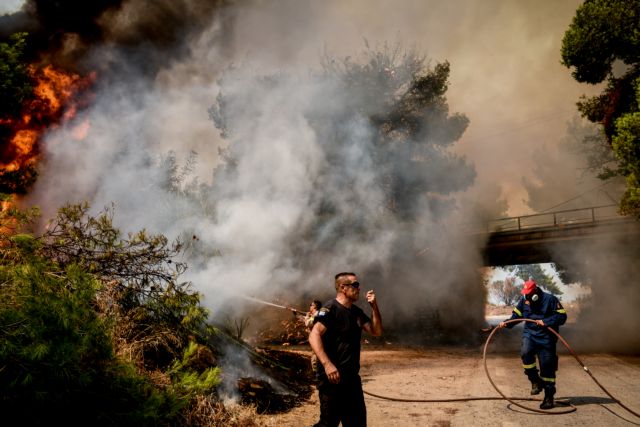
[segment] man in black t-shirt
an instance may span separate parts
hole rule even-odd
[[[354,273],[345,272],[335,275],[336,298],[326,303],[316,316],[314,325],[310,333],[309,342],[318,360],[317,372],[320,407],[320,420],[314,427],[336,427],[342,422],[343,427],[355,427],[366,426],[366,410],[359,372],[360,364],[360,344],[362,330],[374,336],[380,336],[382,332],[382,322],[375,294],[372,290],[367,291],[366,298],[372,309],[371,319],[358,307],[353,304],[359,299],[360,285]]]

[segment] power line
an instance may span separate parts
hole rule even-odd
[[[553,119],[557,120],[560,119],[565,119],[571,116],[569,113],[576,113],[576,110],[562,109],[554,112],[532,118],[521,123],[516,126],[498,131],[491,134],[485,135],[477,136],[465,142],[466,144],[473,143],[477,141],[483,140],[518,131],[522,129],[537,125],[537,124],[548,123]]]
[[[560,203],[548,208],[541,211],[538,213],[543,213],[553,209],[577,199],[590,192],[597,189],[601,188],[610,183],[606,182],[604,183],[599,185],[588,190]]]

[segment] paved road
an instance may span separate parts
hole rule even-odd
[[[366,396],[369,427],[408,426],[502,426],[506,427],[551,425],[556,426],[621,426],[640,425],[640,420],[613,402],[582,369],[570,354],[560,354],[557,397],[568,399],[577,409],[575,413],[560,415],[542,415],[528,412],[505,401],[493,400],[451,403],[409,403],[388,401]],[[438,399],[485,396],[499,396],[487,379],[482,361],[482,347],[474,348],[448,348],[426,349],[392,348],[364,349],[362,356],[362,376],[365,390],[378,394],[408,399]],[[600,353],[580,355],[581,359],[609,392],[640,414],[640,355],[626,356]],[[493,379],[506,395],[528,397],[529,384],[523,373],[517,353],[491,353],[488,358],[488,366]],[[318,409],[316,393],[308,403],[286,414],[263,418],[264,425],[285,426],[311,426],[317,419]],[[538,402],[522,402],[537,408]]]

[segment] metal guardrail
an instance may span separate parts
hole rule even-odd
[[[594,223],[601,221],[627,218],[617,213],[618,205],[617,204],[599,206],[528,215],[495,219],[488,222],[486,231],[490,232],[519,231],[535,228],[548,227],[557,227],[576,224],[583,224]]]

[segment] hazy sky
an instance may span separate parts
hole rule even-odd
[[[16,12],[14,11],[18,10],[23,3],[23,0],[0,0],[0,14]]]

